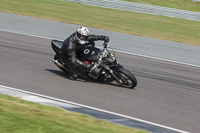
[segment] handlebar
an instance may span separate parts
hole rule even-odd
[[[98,59],[97,57],[96,65],[100,65],[102,61],[102,58],[107,56],[108,52],[107,48],[110,46],[110,43],[105,43],[103,44],[104,46],[100,54],[99,55]]]
[[[102,60],[102,58],[107,56],[108,53],[107,48],[108,47],[104,48],[103,49],[100,54],[97,60],[97,64],[101,64]]]

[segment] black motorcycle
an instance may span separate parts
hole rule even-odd
[[[94,80],[107,82],[111,82],[115,81],[120,85],[127,88],[132,88],[136,87],[137,83],[137,80],[133,74],[127,70],[122,67],[117,61],[115,55],[114,50],[108,46],[104,46],[104,47],[101,51],[99,48],[91,46],[86,46],[77,53],[77,58],[82,61],[88,63],[95,65],[92,72],[87,72],[81,67],[76,67],[75,65],[75,70],[76,70],[79,76],[86,76]],[[64,63],[61,58],[60,54],[60,50],[62,46],[63,42],[61,41],[56,40],[52,40],[51,42],[52,48],[55,52],[54,60],[53,61],[56,66],[63,71],[67,73],[68,73],[68,68],[67,68],[63,65]]]

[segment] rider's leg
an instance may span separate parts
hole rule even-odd
[[[68,62],[65,62],[65,66],[68,68],[69,72],[68,71],[69,75],[69,78],[72,80],[76,80],[78,77],[78,75],[72,64]]]

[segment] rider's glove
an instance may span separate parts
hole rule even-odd
[[[92,73],[94,73],[95,75],[94,69],[95,71],[96,65],[94,64],[87,64],[87,72]]]
[[[88,64],[84,62],[85,63],[86,71],[89,72],[91,71],[94,66],[93,64]]]
[[[104,45],[103,43],[105,49],[106,48],[107,48],[109,40],[109,37],[107,36],[106,35],[104,39]]]
[[[104,48],[107,48],[108,43],[103,42],[105,43],[103,44]]]
[[[108,43],[109,41],[109,37],[107,36],[105,36],[104,41],[104,43]]]

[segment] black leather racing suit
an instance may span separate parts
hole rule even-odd
[[[84,62],[83,62],[76,58],[77,53],[84,47],[88,45],[92,45],[93,46],[95,45],[94,41],[103,40],[108,44],[109,38],[108,36],[98,35],[89,35],[87,39],[87,43],[83,45],[80,45],[76,40],[75,33],[74,33],[67,38],[66,38],[62,46],[61,51],[61,55],[63,62],[64,60],[65,65],[69,70],[69,75],[70,79],[76,79],[77,77],[77,73],[74,69],[73,66],[81,66],[85,68],[87,70],[89,69],[91,65],[89,65]]]

